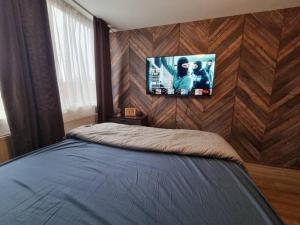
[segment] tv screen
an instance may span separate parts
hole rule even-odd
[[[201,54],[197,55],[192,55],[161,57],[152,57],[146,59],[147,87],[147,94],[158,95],[166,95],[185,96],[189,95],[198,96],[208,96],[212,95],[215,64],[215,54]]]

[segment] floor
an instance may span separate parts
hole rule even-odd
[[[300,170],[295,170],[264,166],[255,164],[246,164],[246,166],[250,175],[254,180],[259,188],[270,203],[275,211],[279,214],[283,221],[287,225],[300,225]]]

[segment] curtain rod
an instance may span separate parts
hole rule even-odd
[[[84,7],[79,3],[75,0],[72,0],[72,1],[85,11],[89,14],[94,17],[94,16],[89,10]]]

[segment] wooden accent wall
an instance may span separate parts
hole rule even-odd
[[[196,129],[219,133],[229,141],[246,161],[278,166],[296,168],[300,169],[300,8],[294,8],[258,13],[199,21],[111,33],[111,42],[112,75],[114,106],[116,111],[127,106],[135,106],[148,115],[150,125],[157,127]],[[155,56],[190,54],[200,53],[217,53],[213,96],[200,98],[188,97],[170,97],[146,95],[146,72],[145,63],[146,57]]]

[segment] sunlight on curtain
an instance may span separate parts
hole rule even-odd
[[[95,114],[96,100],[95,69],[94,48],[94,40],[93,21],[85,16],[63,1],[61,0],[48,0],[48,9],[55,61],[62,109],[65,122],[81,118]]]
[[[0,136],[4,136],[9,134],[10,132],[8,126],[5,112],[2,100],[1,93],[0,94]]]
[[[0,92],[0,118],[1,120],[4,119],[6,120],[6,116],[3,104],[1,94]]]

